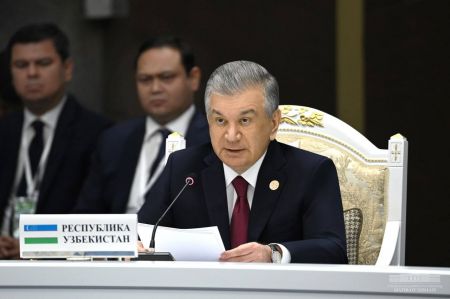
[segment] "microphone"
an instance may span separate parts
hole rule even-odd
[[[192,173],[185,178],[185,183],[181,189],[164,212],[159,218],[155,224],[153,228],[151,239],[150,243],[149,248],[155,250],[155,241],[156,231],[159,225],[159,224],[176,201],[188,186],[192,186],[195,182],[196,174]],[[174,261],[173,256],[168,252],[161,252],[159,253],[154,251],[148,254],[144,254],[140,253],[139,256],[139,260],[151,260],[156,261],[154,260],[165,261]]]

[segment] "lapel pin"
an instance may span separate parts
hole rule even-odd
[[[269,185],[269,188],[273,191],[278,189],[280,184],[278,180],[272,180]]]

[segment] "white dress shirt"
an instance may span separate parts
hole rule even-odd
[[[51,144],[48,144],[48,141],[52,142],[57,123],[63,107],[68,96],[64,96],[60,102],[53,108],[40,116],[34,115],[31,111],[26,108],[24,110],[24,118],[21,136],[21,141],[16,169],[16,174],[8,206],[5,210],[4,219],[2,229],[2,235],[9,235],[9,228],[11,212],[18,188],[25,170],[25,161],[29,146],[34,136],[35,132],[31,124],[36,120],[39,120],[43,122],[43,133],[44,149],[47,147],[51,148]],[[48,155],[44,155],[44,151],[39,165],[41,177],[37,179],[41,180],[44,174]],[[27,184],[28,186],[28,181],[26,179]]]
[[[157,123],[150,117],[146,117],[146,129],[142,146],[131,189],[127,209],[127,213],[136,213],[144,203],[146,192],[149,190],[161,173],[165,165],[165,159],[162,159],[150,181],[148,180],[150,168],[157,155],[161,142],[165,142],[158,130],[162,128],[166,128],[173,132],[177,132],[185,137],[189,124],[195,112],[194,105],[191,105],[187,110],[176,119],[168,123],[163,127]]]
[[[231,182],[239,175],[245,179],[248,183],[247,198],[249,205],[250,210],[251,210],[255,189],[259,171],[262,163],[266,154],[266,151],[251,167],[241,174],[239,174],[223,162],[227,199],[229,220],[230,224],[233,211],[237,198],[237,194]],[[291,258],[290,253],[286,247],[281,244],[277,244],[282,250],[282,256],[281,263],[290,263]]]

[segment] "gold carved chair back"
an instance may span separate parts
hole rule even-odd
[[[388,143],[388,149],[379,149],[355,129],[333,116],[319,110],[303,106],[287,105],[281,105],[280,109],[282,113],[281,123],[277,135],[278,141],[326,156],[333,160],[337,170],[340,185],[346,229],[347,243],[347,254],[350,264],[404,265],[404,248],[406,197],[407,142],[405,138],[399,134],[392,136]]]

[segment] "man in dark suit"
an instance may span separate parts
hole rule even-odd
[[[186,146],[198,145],[209,141],[208,127],[206,117],[194,108],[194,94],[199,88],[201,74],[199,67],[195,65],[194,56],[189,46],[178,38],[166,36],[146,40],[141,46],[138,52],[135,63],[136,73],[135,77],[139,100],[146,116],[119,124],[105,132],[101,138],[94,159],[90,174],[83,189],[75,212],[82,213],[136,213],[143,203],[145,194],[159,176],[165,163],[161,155],[164,151],[165,140],[169,132],[178,132],[186,138]]]
[[[69,54],[69,42],[67,37],[55,24],[29,24],[18,30],[10,39],[7,49],[11,70],[12,83],[24,106],[23,110],[11,113],[0,120],[0,224],[2,235],[0,239],[0,258],[13,258],[18,256],[18,242],[16,236],[18,215],[22,213],[68,213],[73,209],[84,180],[88,172],[91,156],[100,132],[111,124],[107,120],[83,108],[74,97],[66,94],[66,86],[72,77],[73,62]]]
[[[190,228],[218,226],[222,239],[227,250],[219,258],[223,261],[261,262],[347,263],[346,246],[342,206],[336,170],[332,161],[322,156],[279,143],[274,139],[280,120],[280,112],[278,108],[278,85],[274,77],[258,64],[246,61],[236,61],[224,65],[215,70],[208,81],[205,94],[205,102],[211,139],[211,143],[177,152],[171,155],[160,179],[146,197],[146,201],[138,214],[139,222],[154,224],[184,184],[191,172],[196,174],[195,183],[186,189],[162,220],[161,225],[179,228]]]

